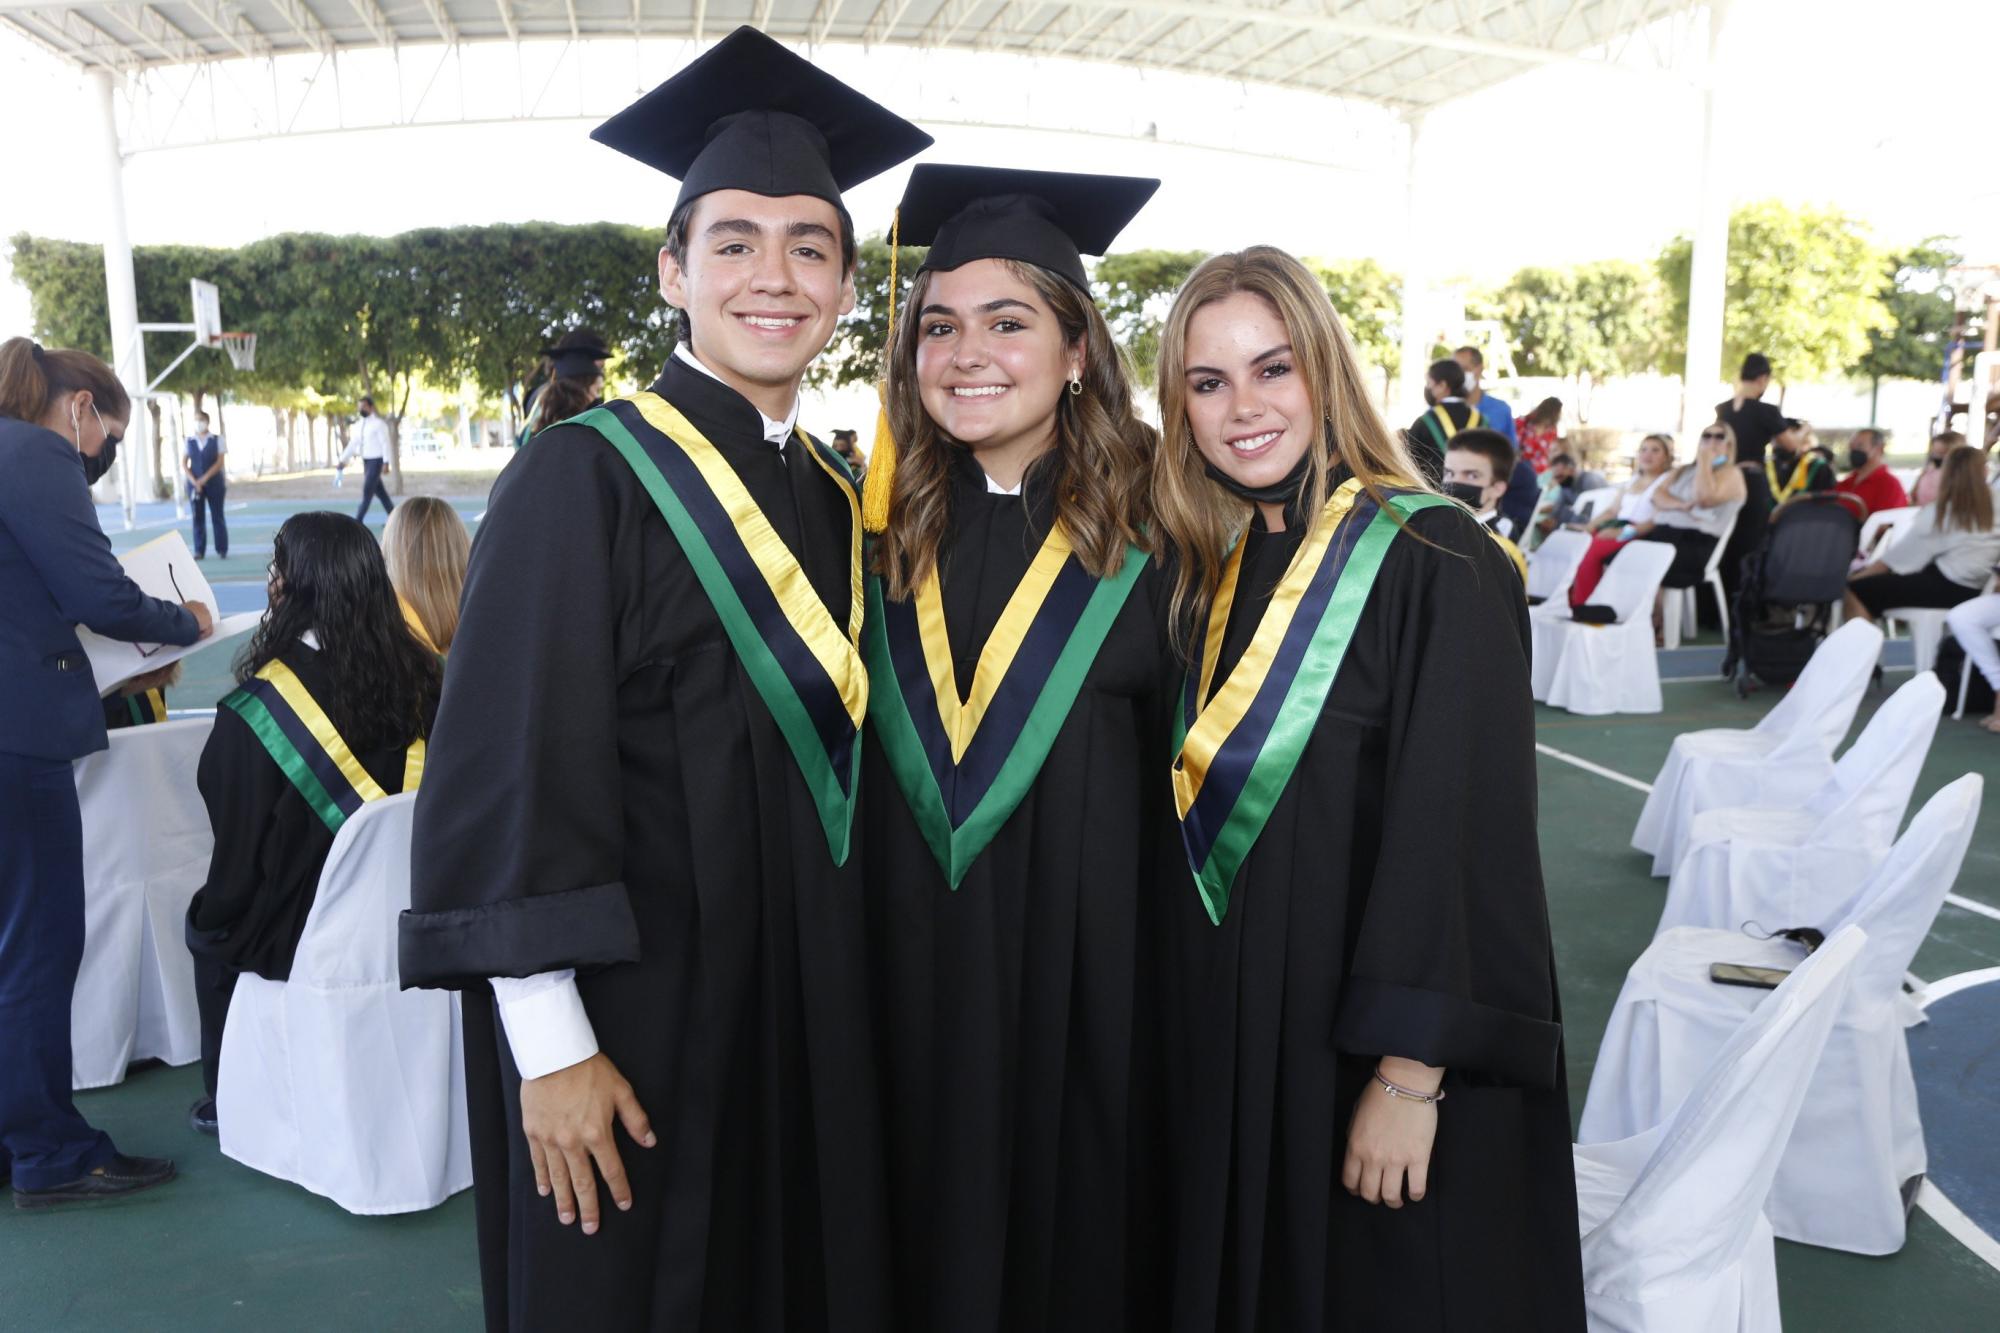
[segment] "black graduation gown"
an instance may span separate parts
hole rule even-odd
[[[187,909],[186,932],[190,947],[208,963],[235,972],[251,972],[275,980],[286,980],[335,834],[297,791],[245,720],[231,708],[218,706],[214,725],[198,763],[196,781],[211,822],[214,844],[208,876]],[[318,651],[298,642],[278,655],[325,710],[332,711],[334,684]],[[356,758],[387,793],[402,790],[408,742],[356,752]]]
[[[484,989],[485,978],[572,968],[600,1048],[631,1083],[659,1139],[649,1151],[616,1132],[635,1203],[627,1214],[604,1202],[599,1234],[560,1225],[551,1201],[537,1196],[519,1121],[519,1076],[485,995],[467,997],[467,1068],[488,1327],[495,1329],[878,1330],[885,1326],[887,1239],[866,990],[858,854],[836,868],[805,782],[673,532],[613,445],[585,426],[555,425],[512,460],[495,487],[475,545],[415,826],[412,911],[402,922],[403,984]],[[734,390],[676,361],[655,386],[717,446],[843,626],[849,606],[850,500],[795,439],[781,452],[764,440],[756,411]]]
[[[1525,607],[1518,575],[1495,543],[1455,506],[1421,510],[1391,545],[1329,696],[1290,782],[1237,876],[1221,925],[1212,924],[1183,861],[1170,894],[1179,965],[1170,972],[1178,1230],[1174,1325],[1177,1330],[1580,1330],[1583,1326],[1580,1262],[1559,1017],[1538,851]],[[1349,1196],[1340,1179],[1352,1106],[1385,1053],[1448,1067],[1427,1199],[1396,1211]],[[1240,657],[1305,528],[1297,523],[1280,535],[1252,531],[1215,685]]]
[[[1164,1184],[1155,1017],[1137,1004],[1154,957],[1141,946],[1166,787],[1164,730],[1171,690],[1157,568],[1140,572],[1031,788],[954,890],[950,888],[885,760],[874,726],[864,755],[867,879],[886,1076],[885,1095],[902,1326],[917,1333],[1153,1330],[1165,1240],[1154,1192]],[[941,592],[955,678],[964,695],[986,640],[1045,537],[1051,509],[1034,473],[1023,499],[987,494],[981,470],[964,456],[955,479],[951,540],[941,559]]]

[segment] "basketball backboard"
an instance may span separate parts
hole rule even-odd
[[[213,283],[198,278],[190,282],[195,342],[203,346],[214,345],[223,331],[220,310],[219,291]]]

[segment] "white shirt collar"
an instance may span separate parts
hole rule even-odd
[[[1018,481],[1012,488],[1002,486],[989,474],[984,474],[986,493],[991,494],[1019,497],[1022,493],[1022,486],[1024,481]]]
[[[795,431],[799,406],[796,394],[791,410],[784,420],[775,420],[758,411],[764,439],[782,450]],[[692,352],[688,342],[681,342],[676,345],[673,355],[681,361],[717,382],[723,382],[720,376],[702,363]]]

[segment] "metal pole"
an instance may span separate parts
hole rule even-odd
[[[90,71],[104,173],[104,259],[114,370],[133,397],[133,409],[127,429],[128,445],[121,453],[120,488],[126,530],[135,526],[136,491],[151,481],[150,415],[141,396],[147,387],[143,340],[138,329],[136,287],[123,188],[123,164],[115,113],[113,72],[98,67]]]
[[[1415,416],[1421,410],[1423,386],[1431,348],[1433,306],[1429,289],[1428,253],[1421,234],[1424,215],[1419,198],[1420,162],[1425,116],[1416,111],[1407,118],[1404,251],[1400,363],[1395,403],[1390,404],[1394,420]]]
[[[1717,158],[1721,110],[1717,103],[1722,82],[1719,56],[1730,0],[1711,0],[1708,38],[1700,82],[1703,102],[1697,214],[1691,254],[1686,355],[1680,437],[1687,442],[1711,419],[1712,405],[1728,392],[1719,392],[1722,367],[1731,194]]]

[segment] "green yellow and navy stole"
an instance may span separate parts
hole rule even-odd
[[[1808,451],[1801,454],[1792,470],[1789,480],[1781,485],[1774,464],[1767,458],[1765,464],[1766,475],[1774,498],[1774,503],[1782,503],[1808,486],[1812,473],[1812,465],[1818,460]]]
[[[1390,545],[1402,528],[1399,519],[1450,500],[1430,492],[1389,490],[1387,507],[1380,506],[1351,478],[1330,497],[1267,605],[1244,655],[1211,697],[1213,680],[1241,570],[1243,545],[1240,541],[1229,560],[1186,680],[1182,713],[1177,720],[1172,782],[1190,867],[1213,922],[1222,922],[1234,879],[1290,780],[1336,677]]]
[[[290,666],[274,659],[221,702],[243,719],[296,790],[333,833],[365,804],[382,798],[388,794],[360,762],[325,711]],[[408,748],[401,791],[414,792],[419,787],[426,756],[425,742],[419,737]]]
[[[859,730],[867,708],[868,678],[859,647],[864,609],[859,501],[851,476],[839,457],[800,430],[797,438],[846,496],[852,519],[849,624],[837,625],[805,572],[722,454],[678,409],[657,394],[646,394],[593,408],[569,420],[600,433],[632,468],[677,539],[759,696],[781,730],[810,791],[835,864],[844,864],[849,853],[860,756]]]
[[[124,701],[130,717],[130,724],[134,726],[165,722],[168,715],[163,691],[158,688],[151,688],[138,695],[125,696]]]
[[[1031,788],[1147,558],[1134,546],[1115,575],[1099,581],[1085,568],[1056,523],[1016,589],[983,647],[964,703],[956,681],[938,573],[934,566],[911,599],[887,601],[879,578],[868,579],[867,659],[875,703],[872,718],[889,767],[950,887],[954,889]]]
[[[1434,435],[1440,455],[1448,451],[1450,439],[1462,430],[1484,427],[1483,416],[1468,403],[1468,419],[1463,427],[1454,425],[1444,403],[1437,403],[1424,419],[1425,424]]]

